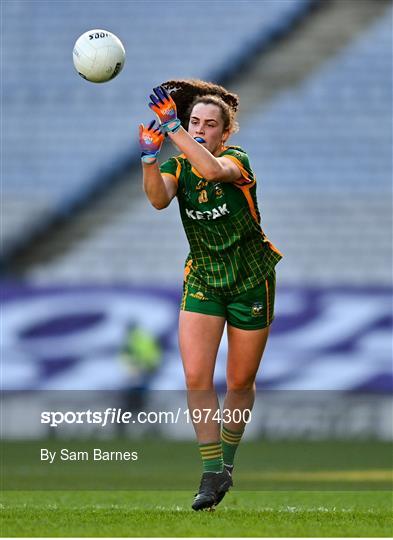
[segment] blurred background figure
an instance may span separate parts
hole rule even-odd
[[[148,331],[132,324],[126,331],[120,358],[127,372],[130,387],[123,390],[123,398],[122,405],[125,411],[138,412],[149,406],[148,395],[149,384],[152,378],[159,367],[162,359],[162,349],[160,344],[154,335]],[[126,431],[124,424],[119,424],[119,433],[122,434]]]
[[[159,344],[153,335],[142,328],[133,326],[127,330],[121,356],[132,378],[146,374],[150,374],[157,370],[160,364],[162,352]]]

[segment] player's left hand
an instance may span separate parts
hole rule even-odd
[[[154,94],[150,95],[151,102],[149,102],[149,106],[157,116],[161,124],[161,130],[165,133],[169,132],[174,133],[181,127],[181,123],[177,116],[177,109],[174,101],[163,86],[160,86],[153,88]]]
[[[140,124],[139,129],[139,141],[141,152],[141,159],[146,163],[153,163],[155,162],[160,151],[164,140],[164,136],[159,127],[155,127],[156,120],[153,120],[146,128],[144,124]]]

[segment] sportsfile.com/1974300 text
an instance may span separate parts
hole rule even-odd
[[[252,414],[250,409],[236,409],[232,410],[228,409],[213,409],[209,408],[195,409],[191,410],[187,408],[183,409],[180,406],[177,410],[161,411],[142,411],[134,412],[117,408],[109,407],[102,411],[93,411],[89,409],[84,411],[43,411],[41,414],[41,424],[46,424],[50,427],[57,427],[64,424],[94,424],[103,428],[108,425],[119,424],[176,424],[181,422],[198,424],[199,423],[215,422],[219,423],[223,422],[227,423],[232,422],[237,424],[250,422]]]

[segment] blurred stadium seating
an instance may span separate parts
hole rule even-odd
[[[390,12],[360,36],[340,54],[331,60],[300,85],[280,94],[269,107],[262,108],[242,124],[240,133],[236,138],[248,151],[259,180],[259,197],[267,230],[291,263],[280,268],[281,279],[287,282],[390,284],[392,277],[391,247],[392,243],[392,78],[392,12]]]
[[[284,92],[271,102],[242,120],[240,132],[232,140],[247,149],[258,180],[260,207],[265,231],[286,255],[279,268],[280,278],[286,283],[343,284],[390,284],[392,268],[391,255],[391,169],[392,129],[391,106],[392,100],[391,71],[391,21],[390,12],[300,85]],[[161,213],[153,210],[141,191],[139,179],[135,179],[129,202],[123,209],[107,207],[105,223],[90,228],[89,234],[52,260],[36,264],[28,274],[35,281],[110,281],[170,284],[181,282],[183,262],[187,251],[186,239],[181,227],[176,203]]]
[[[217,1],[209,2],[208,15],[205,3],[185,2],[169,5],[114,1],[109,9],[106,3],[75,2],[38,0],[32,2],[16,1],[4,3],[2,35],[4,72],[3,93],[4,131],[8,134],[4,142],[2,250],[6,253],[25,237],[30,237],[37,227],[42,229],[55,214],[68,214],[77,202],[87,197],[101,183],[108,182],[119,167],[124,167],[137,152],[134,126],[150,117],[145,111],[146,97],[154,85],[171,78],[194,77],[208,78],[227,74],[239,66],[262,39],[272,39],[312,4],[313,0],[295,0],[265,1],[261,10],[260,3],[246,0],[230,4],[230,17],[226,16],[224,3]],[[72,47],[77,37],[92,27],[109,29],[121,38],[127,51],[126,66],[115,84],[95,85],[79,80],[72,66]],[[162,46],[163,36],[170,32],[171,38]]]

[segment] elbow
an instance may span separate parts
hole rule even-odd
[[[150,203],[155,209],[160,210],[164,209],[165,208],[169,205],[170,201],[168,200],[163,200],[163,198],[159,196],[157,197],[156,195],[149,193],[149,192],[144,185],[144,191],[146,196]]]
[[[217,166],[213,166],[206,170],[204,174],[204,179],[209,182],[212,181],[216,181],[220,179],[222,175],[222,167],[218,164]]]
[[[169,203],[169,202],[164,203],[162,202],[150,201],[153,207],[158,210],[162,210],[168,207]]]

